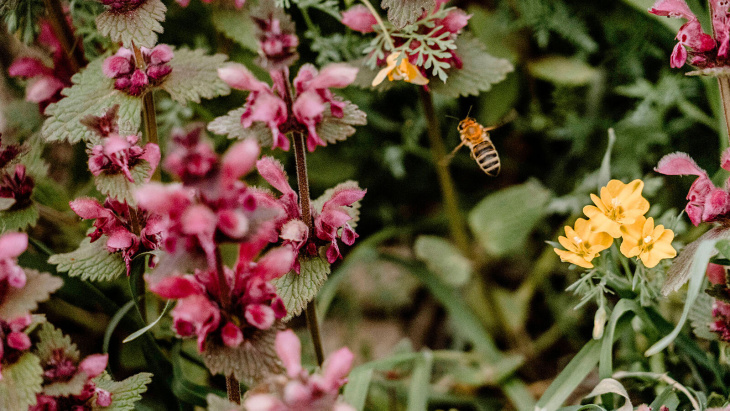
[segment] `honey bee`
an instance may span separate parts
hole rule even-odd
[[[451,153],[442,160],[442,164],[447,164],[458,150],[465,145],[469,147],[471,154],[471,158],[475,160],[479,166],[488,176],[495,177],[498,175],[501,169],[501,162],[497,151],[490,137],[489,132],[505,124],[513,118],[517,113],[511,112],[508,120],[502,121],[498,126],[485,127],[478,123],[474,118],[468,117],[460,121],[457,130],[459,131],[461,142]]]

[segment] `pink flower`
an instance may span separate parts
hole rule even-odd
[[[342,13],[342,23],[351,29],[363,33],[369,33],[374,32],[373,26],[377,24],[377,21],[370,11],[363,5],[359,4],[349,8],[348,10]]]
[[[691,11],[684,0],[658,0],[648,12],[656,15],[677,18],[688,20],[680,29],[676,37],[678,42],[673,51],[670,59],[671,67],[676,68],[682,67],[686,62],[688,55],[687,48],[690,48],[695,56],[691,64],[699,64],[707,59],[703,54],[714,49],[716,45],[715,39],[703,32],[700,22],[697,18]]]
[[[31,195],[35,184],[33,178],[26,173],[26,167],[22,164],[17,164],[14,169],[13,173],[0,174],[0,198],[14,199],[14,202],[10,209],[12,210],[23,209],[27,207],[31,204]]]
[[[0,318],[0,380],[2,380],[2,363],[12,363],[25,351],[29,349],[31,345],[28,335],[24,332],[32,321],[30,314],[8,320]]]
[[[28,236],[24,233],[8,233],[0,236],[0,289],[5,288],[1,285],[5,283],[14,288],[21,288],[25,286],[26,280],[26,276],[22,268],[16,264],[16,259],[26,250],[28,243]],[[0,292],[0,297],[3,295]]]
[[[109,11],[116,13],[127,13],[134,10],[145,3],[148,0],[100,0],[102,4],[109,7]]]
[[[726,283],[726,271],[724,266],[712,263],[709,263],[707,269],[706,273],[709,280],[713,285],[724,284]]]
[[[275,346],[277,353],[284,364],[287,373],[285,378],[275,377],[253,390],[256,394],[249,395],[243,406],[250,411],[274,411],[297,410],[307,411],[324,410],[355,410],[338,399],[339,390],[347,381],[347,375],[351,369],[354,356],[346,347],[334,352],[325,362],[321,373],[310,375],[301,365],[301,344],[292,330],[278,332],[276,339]]]
[[[715,321],[710,326],[710,330],[718,335],[721,340],[728,342],[730,342],[730,305],[720,300],[716,300],[713,305],[712,315]]]
[[[264,330],[270,329],[275,322],[286,315],[286,310],[273,285],[270,281],[283,275],[290,270],[295,255],[291,248],[285,247],[272,249],[255,263],[252,259],[267,242],[261,242],[256,245],[250,244],[253,248],[243,247],[235,270],[224,268],[229,294],[222,296],[216,270],[196,270],[194,276],[175,275],[166,277],[151,285],[150,289],[164,298],[180,300],[172,313],[175,331],[182,337],[197,336],[199,351],[204,351],[206,339],[212,334],[217,335],[228,347],[236,347],[245,341],[245,335],[255,329]]]
[[[667,175],[694,175],[698,177],[692,185],[687,196],[689,201],[685,209],[692,223],[696,226],[703,222],[710,222],[725,218],[730,211],[730,193],[725,189],[715,187],[706,172],[702,169],[685,153],[677,152],[663,157],[655,169],[659,173]],[[730,150],[726,150],[722,157],[721,166],[730,171]]]
[[[351,188],[342,188],[335,191],[330,199],[325,202],[321,211],[315,218],[314,222],[315,226],[315,232],[318,238],[327,241],[331,244],[326,253],[328,261],[331,263],[342,257],[337,243],[337,239],[341,239],[346,245],[352,245],[358,236],[348,223],[352,218],[345,208],[362,199],[367,191]]]
[[[152,214],[142,207],[138,207],[135,211],[138,226],[142,227],[140,234],[136,235],[132,233],[132,224],[129,206],[125,203],[119,202],[113,199],[107,199],[103,206],[96,200],[82,197],[71,202],[70,206],[73,211],[83,219],[93,219],[96,230],[89,235],[92,243],[97,240],[103,235],[107,236],[106,248],[110,253],[120,252],[125,262],[128,276],[131,268],[131,261],[139,254],[157,249],[161,241],[162,231],[161,217],[156,214]]]
[[[136,64],[134,55],[132,51],[123,47],[119,49],[115,55],[108,58],[103,62],[102,69],[105,76],[115,80],[114,86],[118,90],[124,91],[129,94],[135,96],[143,94],[149,85],[159,85],[173,69],[167,64],[173,57],[173,51],[168,45],[160,44],[151,49],[141,47],[141,53],[143,58],[144,68],[138,68]]]
[[[211,145],[201,141],[202,127],[196,126],[186,132],[182,129],[177,129],[173,130],[171,137],[173,144],[172,148],[165,158],[164,166],[168,170],[179,177],[184,182],[203,178],[214,172],[218,158]]]
[[[298,57],[296,50],[299,42],[295,32],[295,27],[289,16],[279,8],[269,4],[264,3],[256,10],[251,15],[256,28],[256,36],[259,42],[260,52],[257,63],[268,70],[275,71],[284,69],[289,67]]]

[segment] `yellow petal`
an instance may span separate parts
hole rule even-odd
[[[629,258],[634,257],[640,254],[640,248],[636,245],[639,243],[631,239],[624,238],[620,247],[620,251],[624,256]]]
[[[577,252],[578,250],[574,242],[565,237],[561,236],[558,239],[560,244],[566,249],[572,252]]]
[[[580,266],[584,268],[593,268],[593,264],[589,261],[573,253],[567,251],[554,248],[554,250],[560,257],[562,262],[569,262],[576,265]]]
[[[620,224],[610,219],[601,213],[597,213],[592,215],[590,220],[591,224],[595,231],[608,233],[611,237],[616,238],[621,237]],[[584,208],[584,213],[586,211]]]
[[[608,212],[603,202],[599,197],[594,194],[590,194],[591,199],[594,203],[600,212],[604,214]],[[584,209],[584,214],[585,212],[585,207]]]
[[[600,248],[596,251],[601,251],[606,249],[610,247],[613,243],[613,239],[608,233],[602,232],[593,233],[590,238],[589,242],[591,246],[591,252],[593,252],[595,246]]]
[[[392,69],[393,68],[388,67],[381,69],[373,80],[371,85],[374,87],[378,85],[383,82],[385,78],[389,75]]]

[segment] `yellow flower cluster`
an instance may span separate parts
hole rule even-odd
[[[562,260],[586,268],[593,268],[592,259],[598,256],[599,252],[611,247],[614,238],[622,237],[621,253],[628,258],[638,257],[646,267],[653,268],[663,259],[676,257],[676,251],[671,244],[675,233],[661,225],[655,227],[653,218],[645,218],[644,214],[649,210],[649,203],[642,195],[644,183],[638,179],[628,184],[613,179],[600,192],[600,197],[590,194],[594,205],[587,205],[583,210],[589,220],[577,219],[574,228],[565,226],[566,236],[559,236],[559,242],[566,250],[554,249]]]

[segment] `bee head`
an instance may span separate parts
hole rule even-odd
[[[458,131],[462,132],[464,131],[470,126],[474,124],[475,120],[469,117],[465,118],[465,119],[460,121],[458,127]]]

